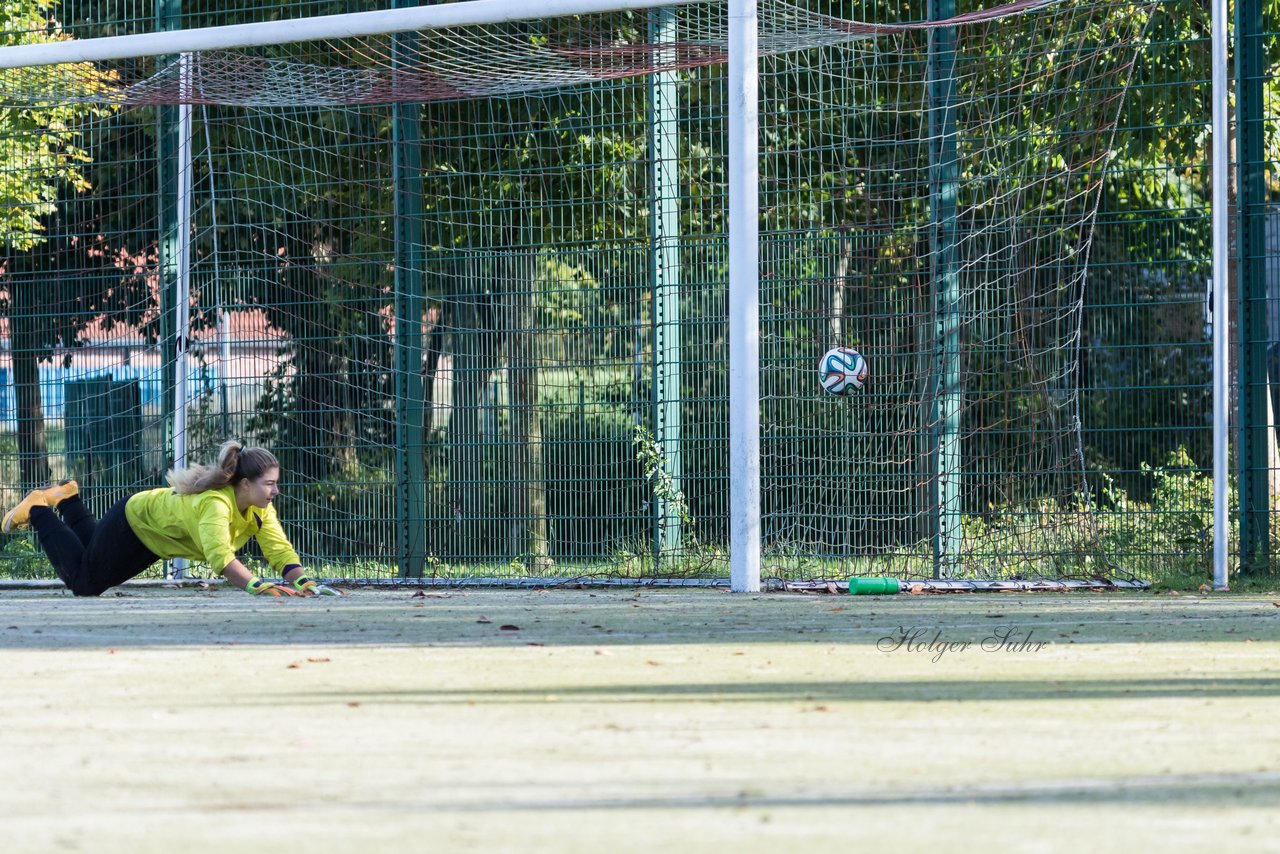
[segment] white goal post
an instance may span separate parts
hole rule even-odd
[[[1213,562],[1213,585],[1216,590],[1228,590],[1229,439],[1227,410],[1229,405],[1229,297],[1227,284],[1229,273],[1228,185],[1230,165],[1228,110],[1227,45],[1228,20],[1226,0],[1212,0],[1211,40],[1212,44],[1212,236],[1213,326],[1212,330],[1213,400],[1213,523],[1214,539]]]

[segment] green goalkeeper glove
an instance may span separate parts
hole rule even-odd
[[[277,597],[296,596],[301,595],[291,588],[254,577],[249,580],[244,589],[252,595],[265,595]]]
[[[301,574],[291,582],[295,591],[304,596],[339,596],[343,595],[342,591],[327,585],[321,584],[303,574]]]

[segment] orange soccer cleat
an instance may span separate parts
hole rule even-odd
[[[78,485],[75,480],[67,480],[62,482],[30,491],[22,501],[8,512],[0,526],[4,533],[12,533],[28,526],[30,513],[33,508],[40,506],[54,508],[64,500],[79,494]]]
[[[55,508],[64,500],[79,494],[78,484],[75,480],[69,479],[42,489],[48,507]]]
[[[29,492],[24,499],[7,513],[0,525],[0,529],[5,533],[12,533],[28,526],[30,513],[33,508],[49,506],[43,489],[36,489]]]

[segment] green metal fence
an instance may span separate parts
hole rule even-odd
[[[192,98],[191,330],[186,369],[177,358],[178,106],[164,91],[124,104],[70,100],[54,121],[39,103],[3,102],[4,189],[14,210],[2,265],[5,337],[0,492],[8,505],[33,484],[72,473],[131,422],[129,465],[106,479],[113,487],[158,485],[173,462],[173,389],[186,377],[188,457],[206,460],[229,435],[273,448],[284,467],[280,513],[298,548],[321,574],[343,577],[725,577],[729,516],[725,69],[710,47],[715,11],[696,8],[519,23],[499,34],[591,70],[597,82],[531,88],[523,52],[466,79],[508,80],[500,94],[351,96],[363,74],[443,61],[426,34],[349,45],[318,43],[230,56],[207,80],[251,87],[240,99]],[[1208,97],[1208,9],[1174,0],[1127,6],[1067,6],[989,21],[768,51],[761,64],[761,384],[764,572],[796,580],[870,574],[979,577],[1160,577],[1207,570],[1211,544]],[[1240,494],[1251,496],[1233,561],[1266,569],[1272,501],[1267,355],[1280,332],[1270,318],[1268,222],[1272,37],[1241,3],[1240,108],[1238,383]],[[369,3],[201,4],[68,0],[51,8],[64,33],[79,38],[364,10]],[[805,0],[827,34],[842,32],[832,21],[905,22],[950,15],[947,4],[882,6]],[[865,353],[872,378],[861,394],[834,398],[819,387],[818,357],[837,344]],[[816,19],[767,3],[768,38],[811,38]],[[20,536],[0,554],[0,574],[46,573]],[[138,402],[83,398],[84,383],[109,380],[137,389]],[[169,56],[114,67],[126,83],[164,68]],[[487,44],[478,36],[449,57],[481,62]],[[113,491],[86,489],[99,511]],[[663,71],[635,74],[638,55]]]

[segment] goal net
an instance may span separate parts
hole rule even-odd
[[[82,477],[95,502],[158,481],[178,450],[203,461],[229,436],[272,447],[285,468],[281,512],[300,550],[329,577],[725,577],[730,520],[728,285],[727,6],[712,1],[269,45],[0,70],[9,228],[3,255],[14,448],[6,459],[6,496],[45,474]],[[759,2],[760,502],[764,575],[795,580],[852,577],[1065,578],[1112,574],[1086,482],[1078,401],[1081,314],[1094,212],[1143,17],[1134,6],[1024,0],[983,9],[964,4],[941,20],[848,20],[835,2]],[[840,397],[822,391],[818,357],[836,345],[859,350],[871,370],[864,389]]]

